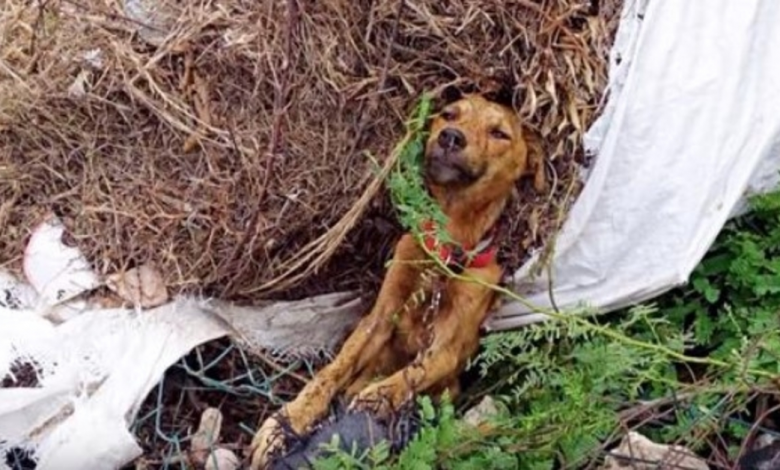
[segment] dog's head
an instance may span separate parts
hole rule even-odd
[[[533,147],[526,134],[519,118],[511,109],[477,95],[467,95],[446,106],[432,120],[425,152],[425,176],[430,184],[441,188],[457,190],[478,186],[495,186],[508,190],[524,173],[537,172],[541,167],[543,179],[543,168],[529,149]]]

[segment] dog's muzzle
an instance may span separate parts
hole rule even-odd
[[[476,179],[472,173],[465,164],[460,162],[460,158],[451,155],[439,148],[434,148],[430,153],[426,159],[425,172],[427,178],[431,181],[439,185],[468,184],[472,182]]]
[[[472,169],[462,154],[467,144],[466,138],[460,130],[453,128],[446,128],[441,130],[436,140],[426,156],[425,161],[425,175],[432,182],[439,185],[467,185],[473,183],[481,176],[479,172]]]

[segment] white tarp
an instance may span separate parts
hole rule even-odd
[[[34,450],[38,469],[66,470],[71,469],[117,469],[140,455],[141,450],[128,429],[144,398],[160,379],[165,370],[198,344],[225,335],[226,331],[217,321],[199,311],[196,302],[183,300],[136,315],[123,309],[87,311],[56,327],[40,316],[32,315],[30,310],[13,310],[0,308],[0,317],[5,325],[0,340],[0,353],[6,357],[6,364],[0,363],[0,377],[9,371],[7,359],[24,363],[32,360],[39,372],[37,387],[0,389],[0,452],[17,447]]]
[[[687,281],[730,215],[744,207],[744,195],[777,187],[780,168],[780,71],[780,3],[776,0],[627,0],[611,60],[609,101],[605,112],[588,132],[586,146],[598,155],[583,191],[574,205],[557,240],[552,267],[552,294],[558,308],[574,307],[581,303],[606,311],[645,301]],[[508,329],[545,318],[519,302],[505,305],[487,324],[490,329]],[[533,260],[516,274],[516,290],[535,306],[551,308],[547,277],[531,280],[525,275]]]
[[[0,307],[0,379],[13,373],[16,364],[32,364],[37,370],[37,384],[33,387],[0,388],[0,469],[5,468],[4,454],[14,448],[33,450],[40,470],[116,469],[139,457],[141,450],[129,430],[143,400],[162,377],[165,370],[199,344],[228,335],[248,343],[295,354],[305,354],[332,350],[357,316],[356,304],[339,295],[331,295],[283,305],[290,310],[283,311],[276,305],[260,308],[243,308],[224,303],[182,297],[152,310],[137,312],[131,309],[102,309],[68,305],[69,319],[59,324],[42,315],[57,310],[43,304],[25,304],[20,296],[14,299],[14,308]],[[0,294],[30,288],[3,275],[0,286],[10,287]],[[304,320],[292,326],[293,320],[300,317]],[[242,332],[257,332],[255,338]]]
[[[64,245],[61,239],[63,228],[57,219],[50,218],[34,230],[24,256],[25,280],[19,280],[0,269],[0,380],[9,380],[17,386],[0,388],[0,470],[7,468],[4,455],[11,449],[32,451],[39,470],[117,469],[140,456],[141,449],[129,431],[142,402],[167,369],[198,345],[228,335],[250,348],[262,346],[264,350],[292,355],[308,355],[332,351],[359,316],[360,303],[351,293],[326,295],[295,302],[285,302],[249,308],[218,301],[181,297],[151,310],[107,309],[79,298],[101,284],[79,251]]]

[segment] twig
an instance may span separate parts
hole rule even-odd
[[[270,177],[274,167],[274,161],[278,151],[283,131],[282,126],[284,118],[287,99],[290,73],[293,56],[294,32],[298,24],[298,7],[297,0],[287,0],[287,18],[285,40],[285,56],[282,60],[281,75],[275,91],[274,106],[274,119],[271,136],[265,158],[266,166],[261,187],[250,222],[237,245],[234,249],[229,262],[231,264],[235,263],[242,254],[250,238],[254,236],[261,216],[261,207],[268,192]],[[246,263],[242,263],[238,270],[233,274],[222,292],[223,297],[230,295],[237,279],[241,277],[245,270]]]
[[[383,59],[383,63],[376,91],[371,97],[368,110],[361,113],[361,118],[358,124],[353,145],[350,147],[348,159],[351,162],[356,154],[357,148],[363,144],[365,133],[365,127],[376,110],[378,106],[380,97],[383,93],[387,78],[389,66],[392,55],[393,48],[396,41],[400,24],[403,14],[406,2],[405,0],[399,0],[393,25],[390,39],[386,46]]]
[[[277,291],[290,286],[315,271],[325,263],[357,221],[365,208],[381,186],[382,182],[392,166],[395,158],[391,157],[386,163],[380,175],[376,176],[350,210],[330,229],[298,252],[303,254],[288,261],[287,269],[270,281],[256,288],[242,292],[243,294],[256,293],[264,291]],[[354,156],[358,147],[362,145],[368,119],[376,109],[386,78],[392,52],[405,6],[405,0],[400,0],[394,22],[392,37],[386,48],[384,60],[377,91],[372,98],[369,111],[363,112],[357,128],[355,141],[348,151],[350,161]],[[293,274],[305,264],[305,268],[301,273]]]
[[[768,409],[761,413],[751,427],[744,439],[741,445],[738,453],[734,461],[734,470],[738,470],[738,463],[747,450],[749,445],[753,442],[756,431],[761,427],[761,423],[771,415],[780,409],[780,404]]]
[[[548,284],[547,288],[549,300],[552,307],[555,312],[560,313],[560,311],[555,300],[554,289],[553,263],[554,259],[556,241],[557,241],[560,230],[565,220],[567,205],[573,199],[576,182],[576,178],[572,178],[567,189],[566,195],[560,204],[553,230],[551,235],[547,242],[547,249],[545,249],[541,261],[546,263]]]

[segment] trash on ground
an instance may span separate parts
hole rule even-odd
[[[606,458],[602,470],[620,470],[628,468],[636,470],[671,470],[675,469],[696,470],[709,470],[709,465],[687,448],[681,446],[658,444],[636,432],[630,431],[623,439],[617,448],[612,450]]]
[[[168,292],[163,278],[159,271],[153,265],[145,264],[127,271],[110,275],[106,277],[106,285],[123,299],[132,305],[147,308],[155,307],[163,304],[169,300]]]
[[[0,380],[4,385],[0,390],[0,454],[20,448],[35,458],[39,470],[84,469],[117,469],[139,457],[141,450],[129,430],[141,404],[169,367],[198,345],[230,335],[250,348],[275,351],[281,354],[330,353],[359,315],[354,297],[341,295],[288,303],[284,310],[277,304],[266,307],[238,307],[226,302],[212,302],[207,299],[179,296],[164,304],[140,312],[135,308],[102,308],[84,298],[101,283],[79,254],[62,242],[62,226],[54,219],[49,219],[36,230],[26,251],[25,270],[36,282],[30,284],[5,271],[0,271],[0,317],[4,326],[0,330]],[[161,289],[154,285],[155,275],[140,277],[144,293],[153,292],[152,296],[134,297],[147,305],[158,304]],[[228,453],[220,451],[209,455],[232,462]],[[310,331],[310,336],[294,335],[293,331]],[[333,308],[341,314],[328,315]],[[207,455],[203,465],[209,465]]]
[[[495,401],[491,396],[485,396],[478,404],[471,408],[464,414],[463,419],[464,422],[472,426],[477,427],[487,422],[492,417],[498,414],[499,411]]]

